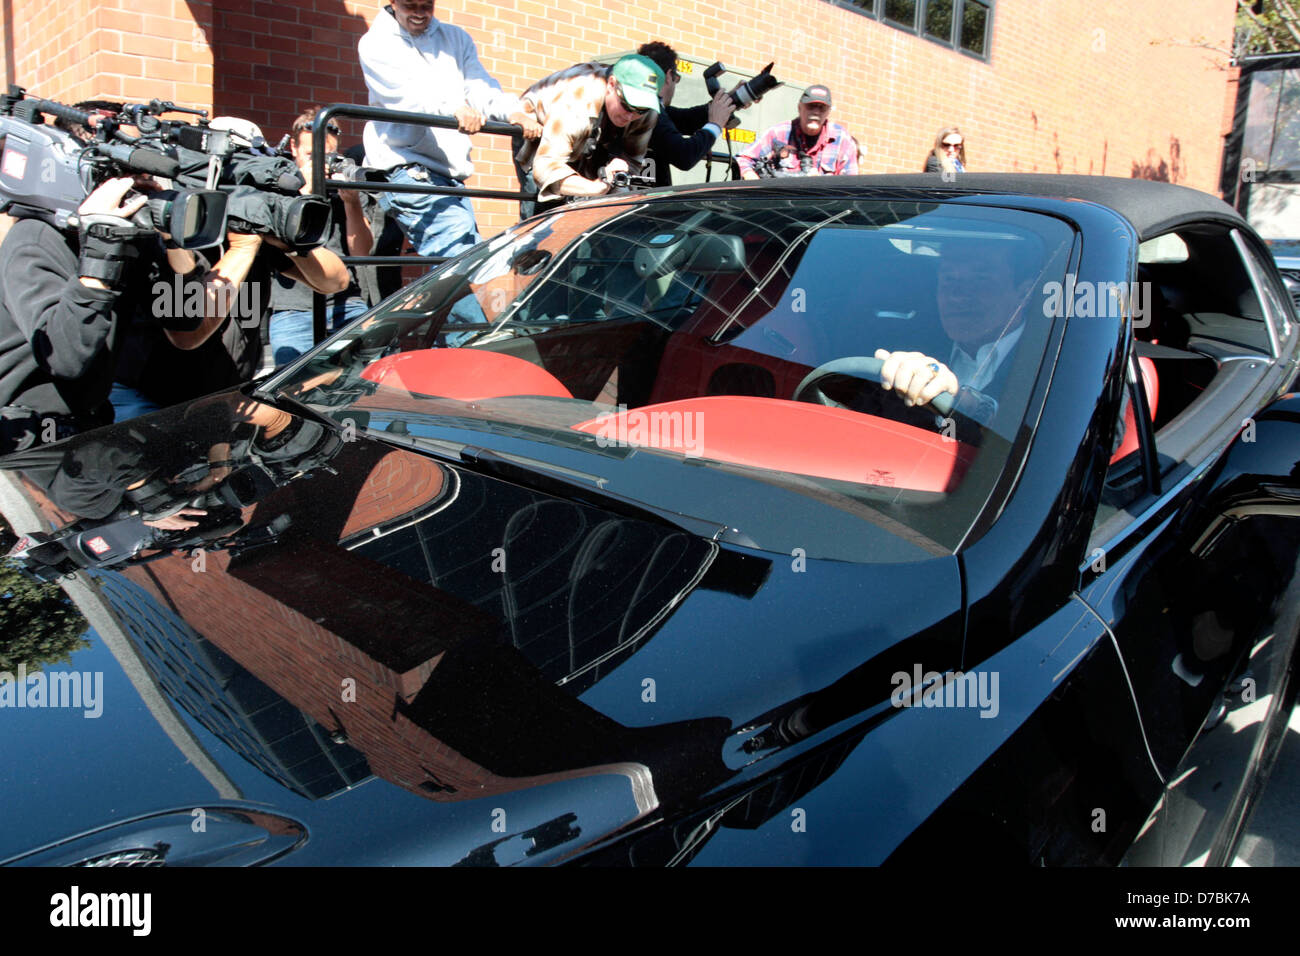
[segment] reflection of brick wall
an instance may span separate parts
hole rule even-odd
[[[167,559],[127,570],[126,575],[173,607],[196,630],[294,706],[327,729],[344,728],[350,745],[364,754],[374,774],[420,794],[429,778],[430,753],[442,753],[434,774],[441,785],[451,784],[460,793],[477,792],[493,775],[432,741],[426,733],[400,729],[394,713],[398,700],[413,697],[436,666],[440,653],[429,639],[439,622],[428,607],[422,621],[382,615],[382,581],[401,576],[382,568],[370,576],[357,572],[347,578],[315,582],[336,594],[353,592],[366,603],[355,608],[364,618],[369,635],[336,632],[313,621],[316,609],[306,604],[322,597],[307,590],[298,593],[304,602],[296,609],[261,591],[255,584],[224,573],[229,568],[229,556],[216,552],[207,556],[207,573],[196,573],[186,559]],[[421,641],[430,656],[400,672],[361,651],[352,641],[380,633],[405,641]],[[277,560],[263,569],[268,577],[284,582],[291,565]],[[340,630],[357,624],[355,617],[342,621],[336,616],[327,623]],[[355,701],[345,700],[345,688],[355,686]],[[246,576],[256,582],[256,572]]]
[[[445,470],[431,460],[412,455],[392,453],[382,458],[371,472],[339,537],[346,538],[357,532],[417,511],[441,493],[446,476]]]
[[[502,792],[569,774],[530,778],[502,778],[461,756],[398,710],[399,703],[413,701],[447,651],[461,641],[494,643],[500,623],[465,602],[344,549],[313,539],[289,539],[277,548],[253,550],[234,565],[226,551],[205,554],[205,571],[197,572],[190,557],[170,557],[123,572],[290,703],[327,729],[343,726],[350,745],[364,754],[374,774],[424,796],[445,800]],[[443,470],[434,463],[414,455],[390,451],[371,467],[346,523],[346,535],[417,512],[442,492]],[[355,701],[344,701],[344,680],[355,683]]]

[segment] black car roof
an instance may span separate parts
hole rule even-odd
[[[774,193],[813,191],[859,193],[863,187],[924,192],[926,199],[984,194],[1033,196],[1092,202],[1108,207],[1126,218],[1144,241],[1189,222],[1210,220],[1244,228],[1247,224],[1237,211],[1215,196],[1187,187],[1155,181],[1102,176],[1007,173],[970,173],[958,175],[954,182],[944,182],[938,175],[921,173],[839,177],[830,182],[828,177],[793,177],[761,180],[762,186]],[[682,185],[681,190],[738,187],[733,181],[704,187]]]

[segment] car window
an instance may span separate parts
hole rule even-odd
[[[1191,225],[1141,244],[1137,269],[1138,283],[1132,318],[1134,335],[1130,357],[1134,379],[1118,414],[1116,440],[1095,527],[1106,525],[1122,508],[1131,511],[1148,494],[1150,477],[1144,474],[1139,448],[1147,439],[1147,430],[1140,427],[1131,412],[1139,391],[1151,421],[1159,481],[1194,463],[1191,458],[1214,434],[1240,426],[1239,404],[1268,366],[1278,334],[1290,335],[1289,314],[1281,292],[1244,236],[1223,224]]]
[[[1272,348],[1265,313],[1250,273],[1233,239],[1231,230],[1217,223],[1185,227],[1141,244],[1138,277],[1139,300],[1134,329],[1140,339],[1172,347],[1222,354],[1224,349],[1268,355]]]
[[[676,476],[689,485],[702,467],[798,490],[833,507],[895,521],[947,549],[955,546],[987,499],[1025,416],[1051,332],[1036,291],[1063,279],[1075,232],[1058,218],[973,204],[802,198],[582,205],[524,224],[460,257],[389,301],[366,320],[335,338],[275,386],[287,397],[327,410],[364,409],[373,429],[495,447],[595,476],[602,487],[629,486],[631,457],[650,454],[691,467]],[[908,406],[880,387],[879,355],[907,352],[952,370],[960,385],[952,412]]]

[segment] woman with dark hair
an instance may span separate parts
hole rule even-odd
[[[934,148],[927,156],[923,172],[960,173],[965,171],[966,159],[964,143],[964,136],[959,128],[952,126],[941,129],[936,137]]]

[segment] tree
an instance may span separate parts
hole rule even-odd
[[[0,671],[15,673],[19,664],[25,664],[28,671],[38,671],[46,664],[71,663],[71,653],[90,646],[84,635],[88,626],[80,612],[59,586],[34,580],[2,558],[17,538],[7,525],[0,521]]]
[[[1234,55],[1238,57],[1264,54],[1300,51],[1300,0],[1237,0],[1238,5],[1234,49]]]

